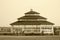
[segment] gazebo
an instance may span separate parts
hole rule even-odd
[[[18,31],[18,33],[29,34],[54,34],[54,30],[53,25],[55,24],[46,20],[48,19],[39,15],[41,13],[36,12],[31,9],[30,11],[25,13],[25,15],[19,18],[17,18],[18,20],[17,21],[10,24],[12,26],[13,30],[13,32],[17,33]]]

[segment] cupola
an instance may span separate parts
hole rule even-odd
[[[29,12],[25,13],[25,16],[39,16],[40,13],[33,11],[33,10],[32,8]]]

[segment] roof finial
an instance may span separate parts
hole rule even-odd
[[[32,11],[33,11],[33,9],[29,9]]]

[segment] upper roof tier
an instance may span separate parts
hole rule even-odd
[[[25,13],[26,14],[41,14],[37,12],[36,12],[31,9],[29,12]]]
[[[36,12],[31,9],[30,11],[25,13],[25,16],[39,16],[40,13]]]

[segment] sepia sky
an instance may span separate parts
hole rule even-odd
[[[55,23],[56,26],[59,26],[60,24],[60,0],[0,0],[0,26],[11,26],[9,24],[18,20],[16,19],[22,16],[24,16],[24,13],[30,11],[30,9],[33,9],[33,11],[36,11],[40,13],[40,15],[47,18],[47,22],[48,21]]]

